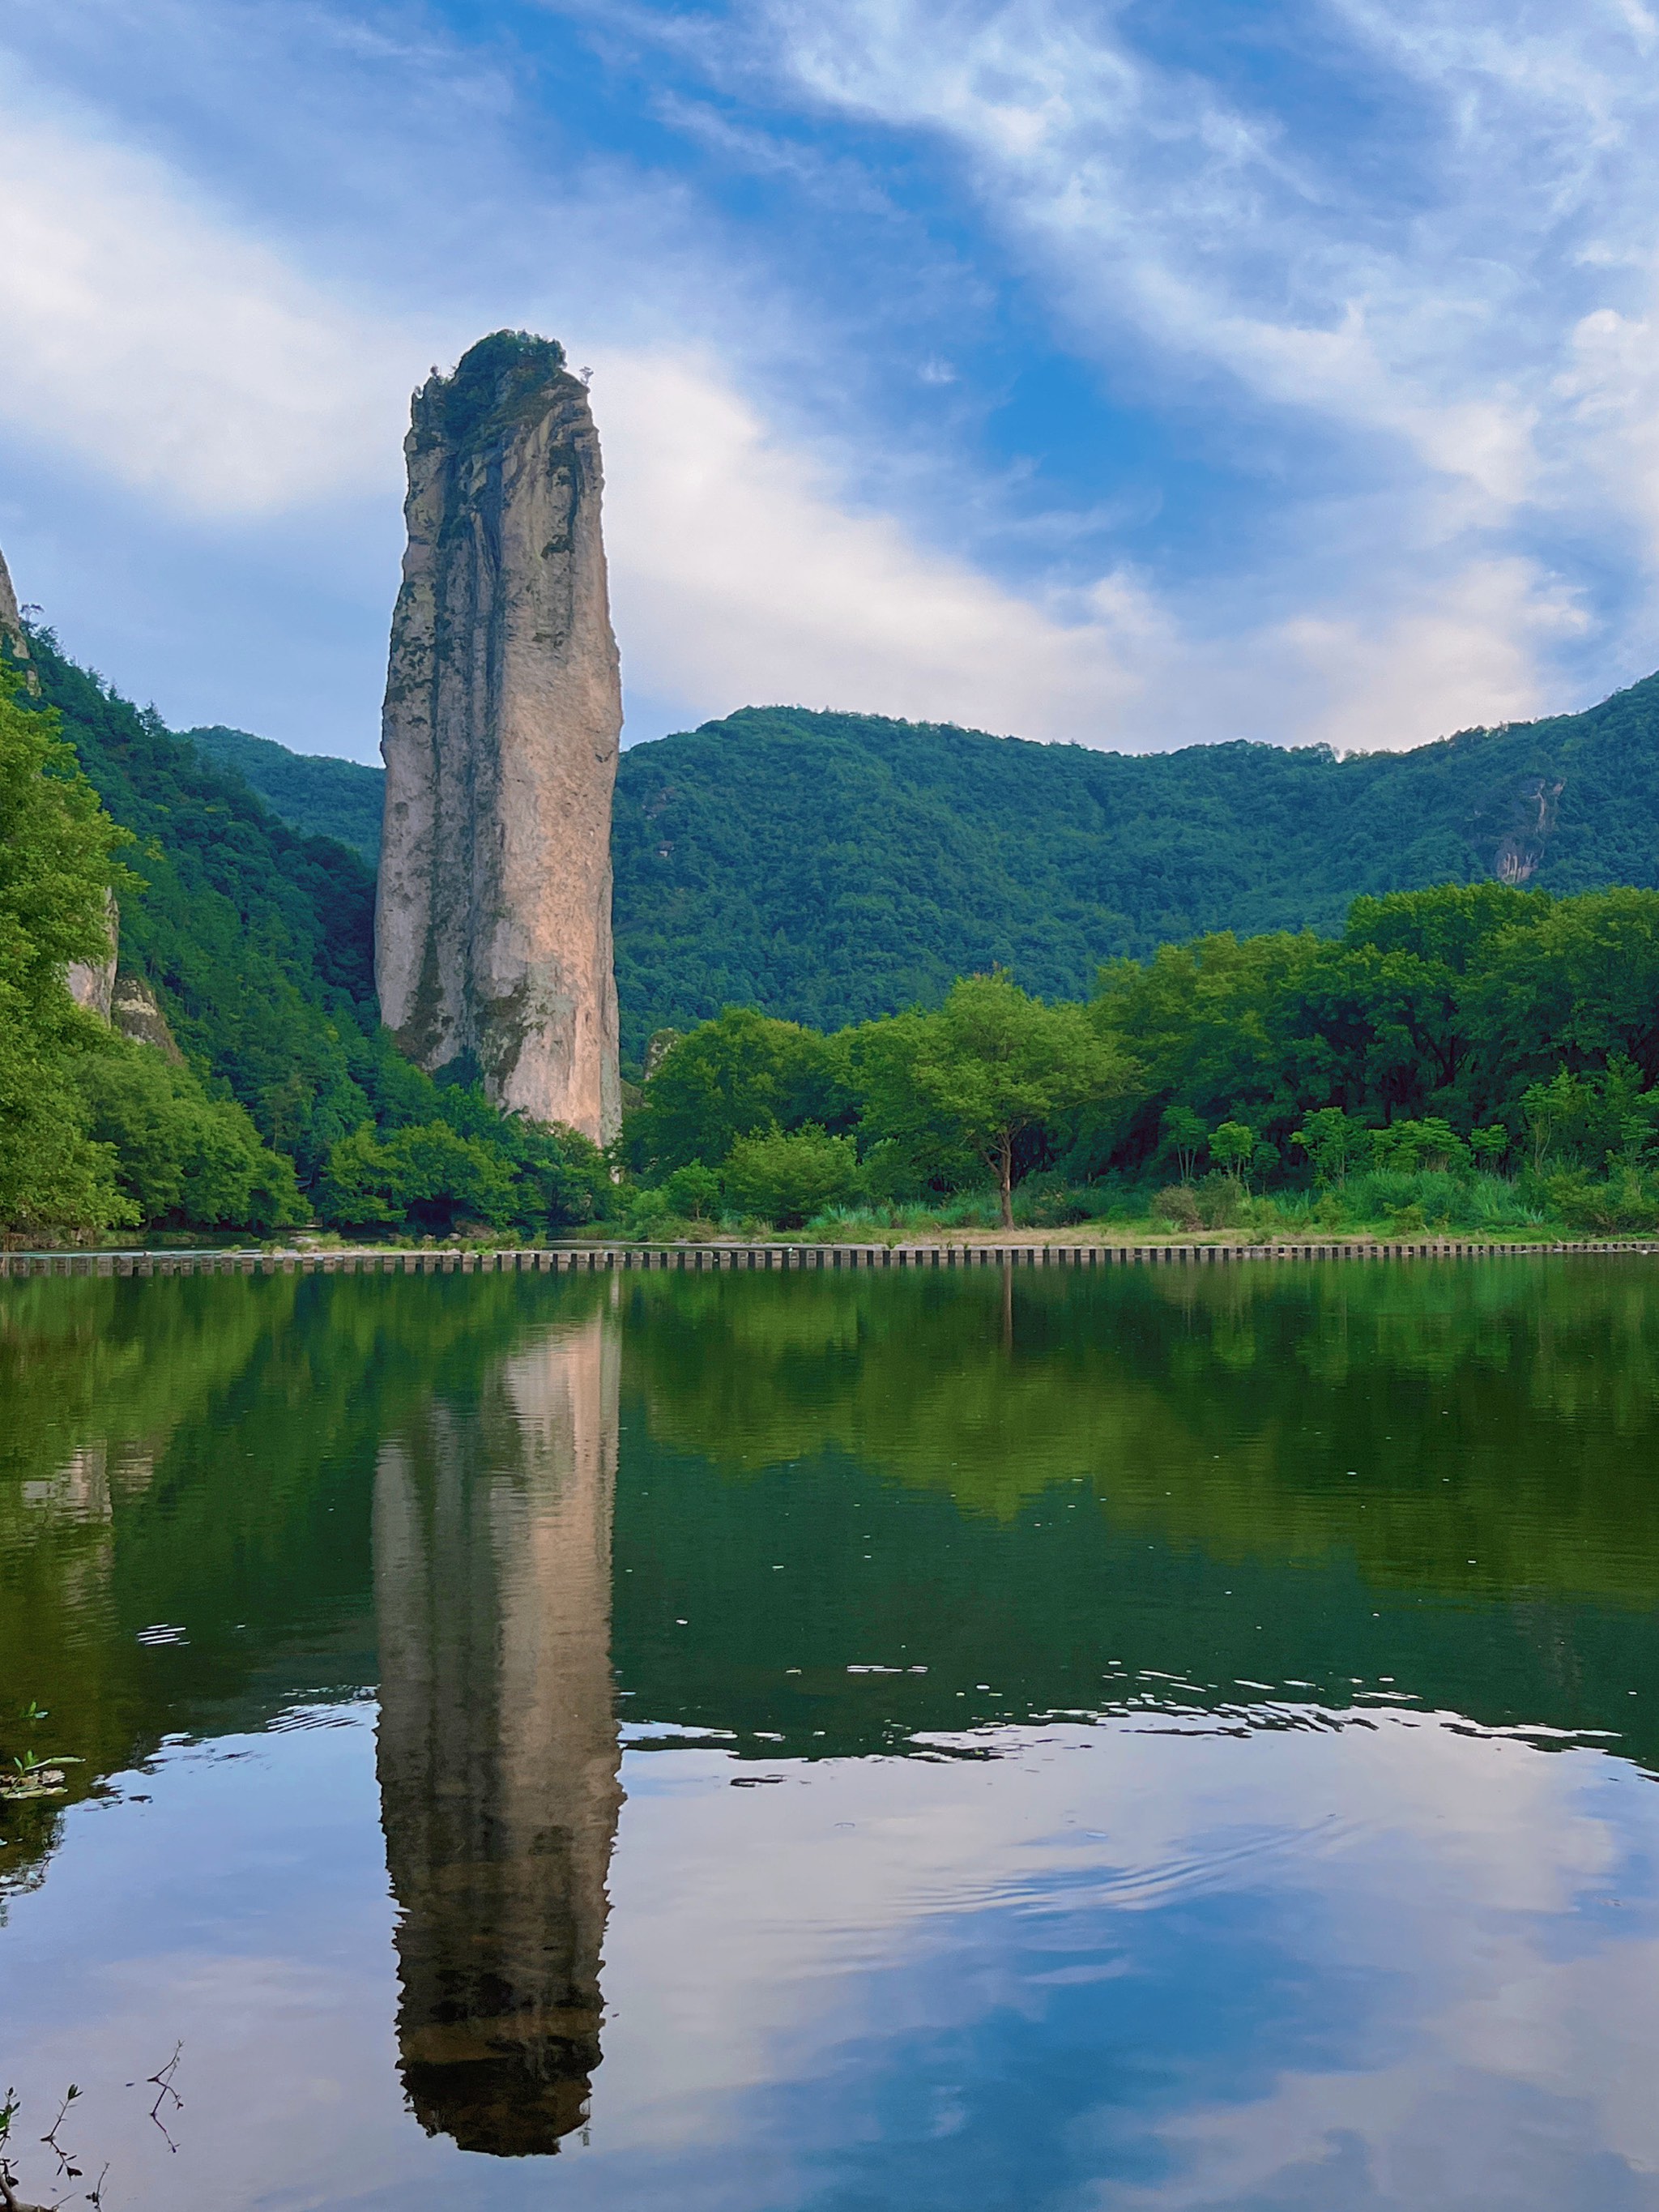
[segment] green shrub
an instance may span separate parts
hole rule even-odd
[[[1441,1116],[1398,1121],[1371,1132],[1370,1149],[1372,1162],[1379,1170],[1410,1175],[1421,1170],[1432,1172],[1455,1170],[1468,1164],[1469,1147]]]
[[[109,1035],[76,1064],[76,1079],[92,1139],[113,1148],[118,1184],[145,1225],[204,1229],[235,1228],[263,1231],[292,1224],[304,1218],[291,1163],[264,1146],[246,1109],[233,1099],[211,1097],[191,1067],[172,1061],[153,1046]]]
[[[1552,1177],[1547,1187],[1552,1207],[1569,1230],[1592,1236],[1651,1235],[1659,1231],[1659,1198],[1635,1171],[1629,1170],[1598,1184],[1581,1171],[1567,1171]]]
[[[722,1192],[721,1178],[715,1170],[698,1162],[677,1169],[665,1178],[661,1188],[667,1212],[690,1221],[709,1222],[719,1219],[721,1209]]]
[[[662,1053],[645,1085],[643,1103],[626,1119],[622,1151],[629,1166],[641,1175],[661,1175],[696,1162],[709,1166],[725,1159],[736,1140],[806,1125],[821,1126],[850,1114],[854,1103],[842,1079],[842,1054],[822,1035],[747,1009],[729,1008]]]
[[[733,1146],[725,1170],[726,1189],[738,1208],[784,1227],[797,1227],[828,1206],[848,1204],[859,1190],[860,1175],[855,1149],[850,1139],[829,1135],[822,1127],[809,1124],[800,1129],[739,1139]]]
[[[316,1191],[319,1215],[333,1226],[356,1228],[407,1224],[419,1232],[447,1235],[465,1220],[497,1230],[510,1224],[534,1231],[580,1225],[599,1218],[611,1206],[613,1193],[604,1155],[585,1135],[561,1125],[542,1125],[498,1114],[475,1088],[437,1088],[441,1117],[400,1127],[384,1138],[367,1121],[333,1145]]]
[[[1177,1232],[1189,1234],[1195,1232],[1204,1225],[1196,1191],[1190,1183],[1176,1183],[1159,1190],[1152,1201],[1151,1212],[1152,1218],[1163,1221]]]
[[[441,1121],[398,1130],[383,1142],[367,1122],[332,1146],[317,1191],[319,1218],[339,1227],[362,1228],[405,1223],[432,1234],[450,1234],[463,1218],[499,1227],[512,1218],[514,1193],[512,1170],[503,1158]]]
[[[565,1125],[533,1123],[516,1115],[501,1116],[486,1105],[492,1124],[489,1133],[477,1139],[501,1158],[513,1175],[511,1200],[507,1218],[515,1224],[536,1231],[578,1227],[598,1221],[611,1208],[616,1194],[604,1152],[583,1133]]]

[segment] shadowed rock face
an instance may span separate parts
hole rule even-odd
[[[9,647],[15,659],[26,662],[29,656],[27,639],[21,623],[20,609],[3,553],[0,553],[0,636]]]
[[[611,817],[622,715],[617,652],[611,626],[600,523],[601,459],[586,393],[556,343],[502,331],[473,347],[449,378],[434,375],[415,396],[406,450],[408,547],[393,623],[381,746],[387,772],[377,912],[376,976],[383,1016],[408,1055],[429,1071],[475,1062],[494,1101],[538,1121],[564,1121],[605,1142],[620,1126],[617,1002],[611,940]]]
[[[477,1407],[434,1402],[428,1417],[383,1448],[375,1480],[374,1580],[382,1677],[378,1765],[389,1871],[399,1909],[398,2033],[404,2086],[421,2124],[470,2150],[502,2155],[547,2154],[586,2119],[591,2075],[600,2062],[600,1970],[609,1863],[622,1796],[611,1652],[611,1520],[617,1444],[618,1349],[608,1314],[537,1338],[494,1371]]]

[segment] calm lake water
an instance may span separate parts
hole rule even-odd
[[[52,1280],[0,1285],[0,1747],[76,1753],[68,1799],[0,1807],[0,2080],[22,2094],[26,2194],[55,2195],[40,2136],[70,2079],[84,2089],[64,2134],[112,2212],[538,2207],[586,2212],[1063,2212],[1659,2208],[1659,1276],[1651,1260],[1569,1259],[1090,1274]],[[147,2083],[179,2045],[179,2110]]]

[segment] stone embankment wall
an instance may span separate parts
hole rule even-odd
[[[1513,1244],[1468,1242],[1337,1242],[1275,1246],[1051,1244],[900,1245],[767,1244],[680,1246],[596,1245],[475,1251],[457,1249],[15,1253],[0,1255],[0,1278],[36,1275],[387,1274],[629,1271],[823,1270],[1066,1267],[1089,1269],[1128,1265],[1204,1265],[1402,1259],[1438,1260],[1577,1254],[1659,1255],[1659,1243],[1609,1241]]]

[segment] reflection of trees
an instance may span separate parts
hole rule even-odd
[[[629,1370],[661,1443],[750,1471],[835,1450],[903,1483],[945,1491],[968,1510],[1008,1518],[1054,1484],[1085,1476],[1113,1517],[1222,1556],[1312,1561],[1346,1553],[1375,1581],[1457,1592],[1534,1592],[1650,1603],[1656,1569],[1646,1473],[1659,1443],[1659,1316],[1643,1262],[1544,1261],[1471,1266],[1160,1268],[1089,1276],[1024,1270],[947,1279],[811,1275],[641,1281],[630,1307]]]
[[[16,1712],[33,1698],[52,1712],[43,1747],[76,1753],[88,1763],[69,1769],[71,1799],[145,1756],[170,1729],[254,1723],[300,1689],[366,1687],[373,1680],[368,1513],[374,1452],[383,1432],[438,1392],[465,1401],[484,1370],[550,1313],[588,1312],[607,1291],[598,1278],[307,1279],[44,1279],[0,1286],[0,1757],[24,1749]],[[0,1879],[14,1879],[52,1847],[58,1807],[38,1801],[8,1808]],[[155,1620],[185,1624],[190,1644],[161,1655],[138,1646],[134,1632]]]
[[[617,1344],[608,1315],[543,1332],[492,1369],[476,1402],[436,1398],[382,1445],[374,1484],[374,1588],[382,1680],[379,1764],[389,1866],[400,1912],[398,1942],[402,1986],[398,2032],[405,2087],[422,2124],[470,2149],[507,2154],[550,2152],[584,2117],[603,2016],[599,1977],[609,1860],[621,1798],[610,1645],[611,1528],[617,1451]]]

